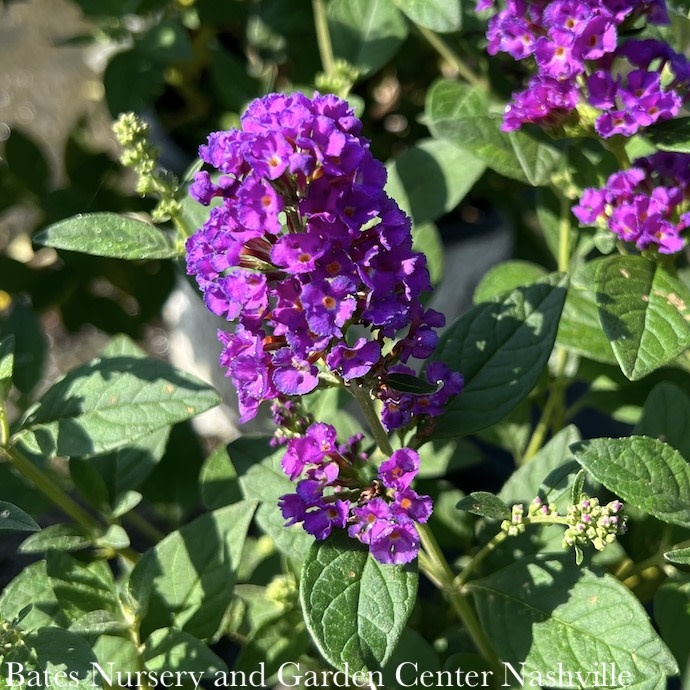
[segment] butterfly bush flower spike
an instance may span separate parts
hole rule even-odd
[[[251,103],[241,121],[241,129],[211,134],[200,150],[201,159],[220,174],[214,182],[207,171],[198,172],[190,192],[202,204],[221,201],[211,209],[208,220],[187,242],[187,271],[195,276],[210,311],[238,324],[233,331],[218,334],[223,346],[221,361],[237,388],[242,422],[254,418],[261,402],[309,393],[318,387],[320,373],[332,374],[344,381],[368,377],[386,399],[386,374],[397,364],[411,357],[425,359],[439,340],[434,330],[445,323],[442,314],[419,306],[420,293],[431,288],[424,255],[413,250],[409,219],[385,192],[386,170],[370,153],[368,140],[361,136],[362,125],[345,102],[333,96],[317,94],[311,99],[297,92],[291,95],[272,94]],[[456,373],[448,388],[426,406],[425,415],[438,414],[443,403],[462,389],[461,378]],[[402,334],[398,345],[382,356],[384,339],[394,339]],[[358,326],[358,338],[349,344],[345,335],[352,326]],[[402,424],[411,421],[406,413],[388,422]]]
[[[343,529],[367,546],[379,561],[400,564],[414,559],[420,546],[414,523],[425,522],[431,511],[430,499],[418,496],[409,486],[418,469],[418,454],[407,448],[395,452],[373,483],[358,477],[364,458],[358,448],[361,436],[338,445],[334,428],[304,416],[296,400],[322,384],[364,387],[382,401],[382,423],[388,431],[418,424],[428,431],[448,400],[462,391],[463,377],[440,362],[427,366],[426,379],[439,386],[435,392],[417,396],[396,391],[388,377],[395,373],[414,373],[409,360],[429,358],[438,343],[437,329],[446,321],[440,313],[421,307],[420,294],[431,287],[424,255],[412,249],[411,221],[385,192],[386,169],[369,151],[369,141],[361,136],[362,125],[346,102],[331,95],[272,94],[252,102],[241,119],[241,129],[212,133],[199,155],[217,174],[198,172],[189,192],[200,203],[211,206],[207,222],[187,241],[187,269],[195,277],[210,311],[236,324],[233,330],[220,330],[221,362],[238,391],[241,423],[254,418],[262,402],[273,401],[273,419],[281,426],[272,444],[287,446],[282,469],[296,485],[296,492],[282,497],[280,506],[288,525],[298,523],[318,539],[325,539],[333,529]]]

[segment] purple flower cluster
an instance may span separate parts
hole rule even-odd
[[[690,154],[658,152],[648,157],[638,159],[630,169],[615,173],[609,177],[605,187],[601,189],[588,188],[584,190],[579,204],[573,207],[573,213],[584,226],[600,224],[615,232],[622,241],[634,243],[640,251],[656,244],[660,253],[669,254],[680,251],[686,242],[680,235],[690,224],[690,212],[686,210],[690,199]]]
[[[389,367],[410,357],[428,358],[438,341],[434,329],[444,323],[442,314],[419,307],[419,293],[431,287],[424,254],[413,251],[409,219],[383,190],[387,171],[370,153],[368,141],[360,136],[361,124],[346,102],[331,95],[313,96],[272,94],[252,102],[243,116],[240,129],[213,133],[200,149],[200,158],[221,173],[214,181],[206,171],[197,173],[190,192],[194,198],[206,205],[219,196],[221,203],[212,207],[207,221],[187,242],[187,272],[195,275],[210,311],[238,323],[233,333],[219,332],[223,348],[221,359],[238,391],[242,422],[254,417],[262,401],[309,393],[318,386],[320,372],[334,374],[344,382],[367,376],[372,382],[384,380]],[[393,352],[383,355],[384,340],[404,331]],[[346,333],[356,323],[358,338],[346,340]]]
[[[359,451],[360,436],[354,437],[344,444],[338,444],[335,430],[330,424],[316,423],[310,426],[304,435],[288,441],[282,463],[283,470],[292,481],[299,479],[295,493],[282,496],[279,505],[288,526],[301,522],[306,532],[321,540],[327,539],[334,528],[347,529],[349,535],[367,545],[373,557],[385,564],[402,564],[412,561],[419,552],[419,539],[415,523],[426,523],[432,511],[431,498],[418,494],[409,487],[419,468],[419,456],[414,450],[403,448],[396,451],[380,466],[377,479],[367,483],[360,478],[359,471],[367,459]]]
[[[628,136],[660,120],[672,118],[679,112],[690,78],[690,67],[686,58],[672,50],[666,43],[656,40],[629,40],[619,46],[621,31],[643,16],[648,22],[659,24],[669,22],[664,0],[563,0],[507,0],[506,5],[490,19],[487,33],[489,54],[506,52],[517,60],[533,59],[537,69],[525,90],[514,94],[504,113],[503,131],[513,131],[528,123],[550,128],[563,124],[579,104],[587,104],[599,110],[594,126],[597,133],[605,138],[618,134]],[[476,8],[485,10],[493,5],[492,0],[480,0]]]

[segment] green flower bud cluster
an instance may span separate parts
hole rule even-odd
[[[614,542],[619,534],[623,534],[626,528],[625,521],[620,514],[624,505],[620,501],[615,500],[602,507],[596,497],[592,498],[582,495],[579,503],[568,506],[567,520],[569,525],[564,534],[562,543],[565,548],[590,544],[596,549],[601,551],[609,544]]]
[[[141,195],[158,197],[159,201],[151,214],[154,222],[163,222],[180,214],[181,204],[176,197],[179,187],[179,181],[175,175],[159,167],[158,163],[160,152],[149,142],[150,126],[141,118],[132,112],[121,114],[112,127],[117,140],[123,148],[120,160],[123,165],[133,169],[138,175],[136,190]]]
[[[320,91],[328,93],[333,93],[342,98],[347,96],[355,83],[359,75],[359,70],[343,59],[336,59],[332,70],[327,73],[317,73],[315,80],[315,85]]]
[[[272,579],[266,588],[265,593],[266,599],[280,605],[285,609],[291,608],[297,604],[298,594],[297,586],[293,575],[278,575]]]

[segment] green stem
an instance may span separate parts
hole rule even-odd
[[[354,381],[348,388],[359,404],[362,411],[366,419],[376,443],[380,449],[385,455],[390,456],[394,452],[388,436],[385,430],[382,426],[378,415],[374,407],[372,398],[369,390],[364,388]]]
[[[332,46],[326,13],[324,0],[312,0],[314,22],[319,52],[324,73],[328,75],[333,73],[335,61]]]
[[[467,582],[472,574],[480,563],[508,537],[507,533],[502,531],[498,533],[477,552],[460,574],[454,579],[454,587],[460,591]]]
[[[525,451],[521,459],[521,464],[528,463],[541,448],[551,427],[560,427],[563,420],[563,404],[565,385],[563,375],[567,362],[567,351],[561,347],[556,349],[556,363],[553,382],[552,382],[548,397],[539,420],[536,425]],[[557,415],[559,419],[554,423]]]
[[[97,521],[77,503],[51,478],[14,447],[5,446],[0,449],[0,457],[4,456],[21,475],[30,482],[45,495],[58,507],[78,524],[91,533],[102,533],[102,525]]]
[[[559,239],[558,252],[558,270],[561,272],[568,272],[570,265],[570,254],[571,250],[570,245],[571,221],[571,201],[561,194],[560,201]]]
[[[10,436],[9,421],[7,417],[6,407],[4,403],[0,403],[0,448],[4,448],[8,445]]]
[[[460,574],[455,579],[453,585],[458,590],[462,589],[478,566],[482,561],[504,541],[510,536],[506,531],[500,531],[477,552]],[[567,526],[571,524],[566,516],[554,515],[540,515],[525,516],[522,520],[522,524],[526,527],[533,525],[560,525]]]
[[[466,64],[448,45],[439,35],[423,26],[415,25],[417,29],[427,41],[445,61],[449,63],[455,70],[460,75],[471,85],[480,88],[485,91],[488,90],[487,84],[470,69]]]

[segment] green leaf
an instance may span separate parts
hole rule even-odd
[[[50,690],[67,687],[85,690],[101,686],[100,679],[94,672],[93,665],[97,660],[89,644],[81,636],[60,628],[50,627],[28,633],[23,639],[23,644],[15,646],[10,652],[5,654],[4,659],[5,663],[14,662],[22,666],[20,672],[26,680],[17,677],[8,676],[8,687],[16,686],[44,688]],[[16,671],[21,667],[14,666]]]
[[[461,499],[456,505],[457,510],[465,511],[491,519],[506,519],[510,518],[511,512],[509,507],[499,498],[495,495],[484,491],[475,491]]]
[[[487,95],[480,87],[472,87],[454,80],[438,80],[428,91],[425,110],[429,128],[435,138],[452,141],[482,160],[491,168],[502,175],[535,186],[546,184],[552,172],[562,158],[562,153],[550,143],[522,131],[504,132],[500,131],[501,115],[490,110]]]
[[[439,391],[443,386],[443,381],[432,383],[419,377],[413,375],[401,373],[392,373],[387,376],[386,383],[390,388],[396,391],[410,394],[423,396],[433,394]]]
[[[0,595],[0,617],[6,621],[14,621],[29,607],[28,613],[22,617],[18,627],[25,631],[30,631],[53,625],[68,627],[69,621],[61,609],[48,576],[45,561],[37,561],[24,568],[4,589]]]
[[[418,575],[415,565],[401,566],[384,565],[375,560],[364,547],[342,535],[332,536],[327,541],[314,543],[303,565],[300,589],[303,614],[313,640],[325,659],[336,668],[343,670],[347,667],[350,674],[360,671],[376,670],[385,665],[395,649],[416,601]]]
[[[117,53],[109,62],[103,76],[103,81],[107,104],[112,116],[116,118],[119,113],[130,111],[142,112],[153,103],[164,88],[164,65],[135,49],[132,49]]]
[[[243,648],[233,667],[234,671],[249,674],[264,665],[264,671],[268,677],[276,673],[282,664],[293,662],[308,650],[310,646],[310,639],[301,612],[292,610],[276,619],[268,620],[254,631]]]
[[[485,163],[454,143],[431,139],[425,139],[418,142],[387,163],[388,175],[386,191],[412,219],[415,225],[434,220],[455,208],[475,184],[486,168]]]
[[[407,26],[403,16],[390,0],[334,0],[329,3],[327,12],[334,53],[337,58],[344,59],[364,74],[376,71],[395,55],[408,33]]]
[[[286,526],[277,502],[271,503],[266,502],[259,505],[256,514],[256,522],[262,532],[271,538],[277,549],[294,563],[299,564],[304,560],[315,539],[303,530],[301,525]],[[291,490],[283,493],[294,493],[295,484],[293,484]]]
[[[94,536],[90,534],[83,528],[77,525],[69,524],[56,524],[47,527],[25,539],[19,547],[18,551],[25,554],[38,553],[55,550],[66,551],[73,551],[86,549],[94,543]]]
[[[171,628],[163,628],[155,631],[148,637],[145,643],[142,655],[147,671],[152,672],[174,671],[197,674],[202,677],[219,672],[227,672],[227,664],[198,639],[187,632]]]
[[[43,150],[35,141],[17,128],[13,128],[5,146],[4,156],[12,176],[18,179],[25,188],[40,197],[48,193],[51,182],[51,169]]]
[[[422,674],[428,673],[422,682],[427,683],[429,678],[438,678],[436,687],[442,687],[438,674],[441,670],[441,663],[438,655],[433,646],[414,630],[406,628],[397,647],[382,673],[385,688],[396,688],[401,690],[416,683],[421,686],[420,682]],[[449,686],[462,687],[462,685],[448,683]],[[470,687],[471,680],[466,686]]]
[[[496,299],[505,295],[519,287],[526,287],[544,277],[547,272],[543,267],[528,261],[516,260],[506,261],[491,268],[480,281],[475,290],[473,300],[475,304]]]
[[[444,274],[444,258],[445,250],[441,236],[437,227],[434,223],[428,222],[420,225],[413,225],[412,229],[413,247],[413,251],[421,252],[426,256],[427,262],[427,268],[429,271],[432,286],[436,286],[441,280]]]
[[[83,636],[92,636],[108,634],[117,635],[129,633],[130,627],[127,622],[117,618],[114,614],[104,610],[95,610],[87,612],[80,616],[70,625],[69,630]]]
[[[6,400],[12,384],[12,378],[14,363],[14,336],[10,335],[0,340],[0,404],[3,404]]]
[[[528,503],[538,496],[547,503],[555,503],[560,511],[564,511],[569,502],[569,491],[570,479],[580,470],[569,450],[569,446],[580,440],[580,434],[576,426],[570,425],[559,432],[532,457],[529,462],[520,467],[507,479],[498,495],[506,504]]]
[[[46,355],[46,337],[36,313],[26,301],[20,298],[14,298],[10,314],[5,318],[4,323],[0,318],[0,338],[14,337],[14,352],[12,376],[12,382],[16,389],[28,397],[41,379]]]
[[[166,66],[171,62],[191,61],[194,56],[192,47],[185,29],[179,22],[169,21],[157,22],[149,29],[137,36],[136,49],[140,54],[145,55],[155,61],[162,63]]]
[[[684,580],[667,580],[657,591],[654,597],[654,619],[660,631],[662,637],[673,653],[680,666],[681,683],[678,687],[687,688],[690,677],[690,638],[687,634],[690,624],[690,581]]]
[[[577,268],[571,277],[565,303],[560,321],[556,340],[557,344],[568,350],[602,363],[611,364],[616,363],[616,358],[607,337],[602,329],[594,286],[596,273],[603,259],[588,262]]]
[[[498,655],[505,664],[506,680],[516,684],[520,682],[512,670],[525,681],[522,686],[591,687],[599,683],[586,674],[613,663],[617,674],[627,673],[627,685],[639,688],[664,688],[664,677],[678,672],[672,655],[651,626],[648,616],[635,596],[614,577],[587,569],[573,567],[571,554],[562,557],[538,556],[523,559],[484,578],[468,584],[477,606],[477,613],[485,633],[492,642]],[[570,683],[558,680],[559,668],[583,674],[581,678],[574,677]]]
[[[690,346],[690,291],[679,281],[670,275],[663,266],[639,256],[613,256],[601,262],[596,278],[597,301],[603,330],[610,342],[623,373],[631,380],[639,380],[653,371],[669,363]]]
[[[221,624],[224,613],[232,598],[232,593],[244,541],[255,507],[255,503],[244,501],[204,515],[166,537],[142,557],[133,570],[130,579],[130,590],[134,599],[147,608],[142,625],[147,632],[162,627],[177,627],[199,638],[209,638],[216,634]]]
[[[664,553],[664,558],[671,563],[681,565],[690,565],[690,548],[686,547],[687,548],[675,549],[671,550]]]
[[[547,363],[554,342],[558,322],[565,298],[565,278],[556,274],[527,288],[518,288],[502,301],[480,304],[461,317],[442,335],[433,359],[443,361],[453,370],[459,371],[464,375],[465,385],[463,392],[450,402],[445,412],[436,423],[434,438],[451,438],[476,432],[499,421],[530,393]]]
[[[240,501],[242,497],[238,482],[238,475],[228,454],[226,446],[220,445],[206,458],[200,474],[200,484],[202,499],[206,507],[211,510]]]
[[[302,561],[311,547],[314,539],[304,531],[301,525],[285,526],[285,521],[278,506],[279,499],[283,494],[295,493],[295,484],[282,472],[281,463],[285,448],[271,449],[266,439],[254,439],[255,445],[251,452],[264,457],[260,461],[252,464],[248,471],[241,476],[240,483],[245,498],[262,501],[256,513],[256,522],[266,534],[271,537],[280,551],[290,558]],[[243,439],[239,439],[228,446],[230,455],[235,460],[241,452],[238,443]]]
[[[646,129],[645,134],[657,148],[663,151],[668,151],[680,153],[690,153],[690,117],[681,117],[659,123],[652,127]]]
[[[462,11],[461,0],[394,0],[395,3],[410,20],[419,25],[438,33],[448,33],[458,31],[462,25]]]
[[[160,429],[189,418],[219,403],[218,393],[205,383],[179,370],[160,360],[134,357],[116,357],[105,359],[98,359],[74,369],[45,393],[39,405],[25,422],[22,437],[31,451],[51,455],[78,456],[100,454],[130,445]]]
[[[446,441],[437,441],[433,439],[419,448],[420,462],[420,468],[417,476],[421,479],[442,477],[457,470],[464,469],[480,463],[483,459],[483,455],[479,448],[469,440],[461,439]]]
[[[643,409],[641,418],[635,428],[634,434],[658,438],[680,452],[686,460],[690,463],[690,427],[688,423],[690,416],[690,397],[681,388],[667,381],[662,381],[653,388],[648,396]]]
[[[132,260],[173,258],[179,256],[181,251],[165,232],[144,221],[112,213],[93,213],[78,215],[55,223],[40,232],[33,238],[34,242],[41,245],[93,255]]]
[[[157,430],[132,444],[103,455],[98,455],[87,458],[73,458],[70,462],[70,473],[77,487],[85,498],[98,508],[109,512],[109,507],[117,505],[123,496],[139,486],[152,472],[165,454],[171,427],[167,426]],[[102,486],[102,504],[93,501],[94,486]]]
[[[88,563],[83,563],[66,553],[53,551],[47,554],[47,573],[53,586],[53,590],[63,611],[71,620],[75,621],[85,614],[97,610],[104,610],[117,619],[122,616],[118,597],[115,593],[115,585],[112,573],[106,561],[98,560]]]
[[[16,506],[10,503],[4,501],[0,501],[0,531],[4,530],[19,531],[36,531],[40,530],[39,525],[34,521],[32,517]]]
[[[316,421],[327,420],[333,425],[341,439],[348,438],[356,433],[364,431],[362,423],[354,416],[345,410],[347,405],[352,402],[352,397],[341,387],[330,387],[315,392],[305,397],[302,401],[305,411],[311,414]],[[263,457],[274,452],[273,448],[268,453],[264,453]],[[235,453],[236,441],[231,452]]]
[[[690,527],[690,464],[675,450],[660,440],[641,436],[633,436],[619,439],[607,438],[589,440],[574,444],[569,448],[579,463],[596,479],[624,500],[665,522]]]
[[[537,219],[547,246],[554,259],[558,260],[561,232],[564,219],[569,224],[568,241],[572,259],[582,256],[586,256],[594,246],[593,240],[590,233],[584,232],[572,221],[572,201],[558,196],[547,186],[537,188],[535,196]],[[573,158],[578,157],[580,163],[596,171],[602,169],[592,165],[585,156],[577,156],[581,151],[575,146],[567,146],[568,162],[573,166]],[[605,186],[607,177],[604,177],[600,184],[594,179],[584,186]],[[573,171],[573,176],[581,171],[579,166]],[[577,265],[575,261],[571,260],[571,266]]]

